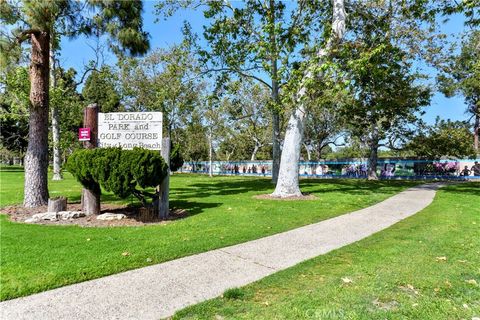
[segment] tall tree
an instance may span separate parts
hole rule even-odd
[[[430,91],[427,87],[415,84],[419,77],[417,74],[411,72],[411,66],[402,50],[382,41],[384,43],[369,43],[366,49],[356,43],[357,52],[352,48],[347,48],[349,55],[359,53],[356,57],[347,58],[349,62],[348,71],[351,82],[352,101],[343,108],[344,119],[348,129],[353,135],[365,143],[369,148],[367,172],[368,179],[377,179],[377,168],[378,150],[382,145],[383,140],[392,141],[397,138],[395,135],[403,132],[400,128],[408,129],[408,125],[415,123],[422,107],[428,105],[430,101]],[[371,38],[377,38],[373,32]]]
[[[118,82],[117,75],[111,67],[107,65],[103,65],[98,71],[96,70],[92,71],[88,77],[82,90],[82,95],[87,104],[96,103],[100,106],[100,111],[105,113],[121,111],[122,106],[120,102],[121,98],[118,88]]]
[[[234,129],[250,139],[253,147],[249,156],[250,160],[256,160],[257,155],[261,148],[265,147],[269,141],[268,136],[270,133],[270,122],[265,111],[267,107],[269,96],[268,92],[261,86],[247,79],[243,81],[235,81],[228,86],[228,93],[226,98],[228,102],[225,109],[232,121]]]
[[[9,55],[12,47],[28,42],[31,48],[30,61],[30,98],[29,141],[25,159],[25,173],[24,206],[29,207],[34,207],[46,204],[48,199],[47,173],[48,165],[48,127],[50,66],[49,61],[52,35],[61,35],[72,37],[82,34],[90,35],[106,33],[110,35],[109,39],[112,49],[117,53],[143,54],[149,49],[148,35],[142,29],[142,1],[109,1],[105,0],[80,2],[71,0],[48,1],[38,0],[25,0],[23,1],[1,1],[0,6],[0,20],[2,24],[9,25],[13,33],[2,32],[2,38],[0,42],[2,46],[2,54]]]
[[[198,65],[196,60],[190,52],[188,43],[184,42],[166,49],[159,49],[152,52],[146,57],[139,59],[124,59],[120,61],[119,78],[122,90],[122,101],[129,110],[144,111],[162,111],[164,115],[164,128],[173,143],[182,143],[176,135],[177,129],[185,123],[187,117],[200,102],[202,92],[205,85],[198,75]]]
[[[1,146],[12,152],[23,159],[28,143],[28,113],[29,93],[30,85],[28,79],[28,69],[20,66],[2,69],[0,80],[0,122],[1,126],[0,139]]]
[[[317,52],[313,60],[305,70],[303,75],[299,83],[298,90],[295,96],[297,104],[290,117],[287,126],[282,153],[278,180],[272,196],[277,197],[293,197],[302,195],[299,187],[298,166],[304,130],[304,124],[307,112],[305,102],[308,97],[307,91],[307,87],[319,77],[319,68],[325,61],[342,38],[345,32],[346,16],[344,0],[333,0],[333,15],[331,27],[331,34],[327,41]]]
[[[438,159],[445,156],[458,158],[471,157],[475,157],[475,151],[471,143],[472,133],[470,132],[468,123],[459,121],[442,120],[437,117],[435,124],[431,126],[427,126],[405,145],[405,149],[411,152],[416,156],[431,159]]]
[[[458,94],[463,96],[467,105],[467,112],[471,115],[470,119],[473,119],[473,135],[474,141],[473,143],[476,154],[480,154],[479,140],[480,134],[480,30],[472,30],[464,35],[461,48],[459,53],[448,56],[445,64],[441,65],[441,72],[438,77],[441,91],[448,97]]]
[[[286,1],[272,0],[249,0],[242,2],[217,1],[217,0],[184,1],[168,0],[157,5],[157,13],[166,16],[171,15],[180,7],[204,7],[204,17],[210,20],[210,25],[205,26],[203,34],[208,47],[198,50],[206,65],[205,73],[216,72],[220,74],[219,81],[223,82],[230,76],[253,79],[269,89],[271,98],[268,105],[271,113],[272,121],[273,170],[272,181],[277,182],[281,150],[281,88],[287,81],[292,70],[292,62],[296,61],[298,50],[302,47],[309,44],[312,31],[318,28],[319,17],[317,7],[318,1],[312,0],[301,0],[288,7]]]

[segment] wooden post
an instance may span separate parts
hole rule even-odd
[[[85,128],[90,128],[90,140],[83,143],[86,149],[93,149],[97,147],[98,133],[98,108],[97,104],[90,104],[85,108],[84,113],[84,119],[83,123]],[[86,215],[99,214],[100,212],[100,197],[101,191],[99,185],[98,188],[91,189],[83,188],[82,193],[82,197],[81,201],[82,205],[82,210]]]
[[[59,197],[57,198],[49,198],[48,201],[48,212],[55,212],[66,211],[67,205],[67,198],[65,197]]]
[[[159,218],[164,219],[168,218],[169,214],[169,188],[170,168],[168,168],[167,174],[165,178],[160,186],[159,193]],[[170,166],[170,138],[162,138],[162,144],[161,155],[164,159],[168,166]]]

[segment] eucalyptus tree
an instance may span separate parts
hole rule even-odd
[[[270,125],[266,110],[269,98],[269,94],[265,88],[247,79],[243,81],[236,81],[228,85],[228,93],[226,98],[229,102],[226,107],[226,112],[231,119],[235,130],[252,141],[248,144],[253,146],[250,156],[250,160],[256,160],[257,155],[261,148],[265,147],[269,141],[268,136],[271,132]]]
[[[319,160],[323,158],[325,154],[324,150],[328,150],[330,145],[341,146],[341,139],[344,133],[338,112],[332,108],[313,107],[309,110],[305,124],[305,128],[303,141],[303,145],[307,154],[307,160]]]
[[[21,66],[12,66],[14,67],[4,68],[0,71],[0,123],[1,127],[0,136],[0,145],[10,151],[17,156],[23,158],[28,144],[28,111],[29,95],[28,68]]]
[[[104,64],[99,70],[93,70],[88,77],[82,90],[82,95],[87,104],[96,103],[99,105],[101,112],[116,112],[121,111],[122,107],[121,102],[121,97],[119,85],[118,75],[112,67]]]
[[[472,134],[469,129],[469,125],[467,122],[459,121],[443,120],[437,117],[435,124],[424,128],[405,145],[405,149],[416,156],[431,159],[438,159],[442,157],[454,157],[458,158],[471,157],[475,157],[475,151],[472,144],[471,145]]]
[[[1,51],[4,56],[11,56],[14,49],[25,43],[29,43],[31,48],[30,59],[30,74],[29,141],[25,159],[25,173],[24,206],[29,207],[34,207],[46,204],[48,199],[47,173],[48,163],[48,129],[50,57],[52,35],[57,36],[75,37],[81,34],[90,35],[108,34],[112,49],[117,53],[143,54],[149,49],[148,34],[142,30],[142,1],[97,1],[91,0],[83,2],[70,0],[46,1],[38,0],[11,1],[0,1],[0,20],[1,24],[9,27],[2,28]]]
[[[386,20],[389,28],[382,27],[384,34],[379,36],[390,39],[395,46],[409,53],[410,61],[414,60],[429,59],[440,50],[438,46],[443,37],[434,33],[435,20],[441,10],[439,5],[433,1],[414,0],[400,1],[358,1],[348,1],[347,6],[348,16],[345,15],[345,9],[343,1],[333,1],[334,20],[332,24],[333,34],[328,38],[329,32],[323,34],[327,36],[317,35],[321,48],[315,58],[305,64],[302,81],[298,81],[296,100],[296,107],[290,118],[285,137],[279,180],[277,187],[273,195],[283,197],[301,195],[298,185],[298,161],[299,157],[306,111],[306,105],[301,101],[308,97],[309,89],[317,90],[322,87],[336,86],[335,82],[341,86],[347,85],[348,81],[342,71],[338,71],[339,59],[337,55],[345,48],[344,44],[336,47],[331,45],[339,42],[333,39],[339,39],[335,27],[339,25],[344,27],[347,22],[347,28],[342,28],[340,35],[347,31],[344,41],[350,43],[354,49],[358,35],[368,34],[377,30],[377,23],[385,25]],[[366,19],[370,19],[374,16],[367,29]],[[360,59],[356,63],[365,62]],[[324,22],[327,27],[328,22]]]
[[[275,190],[272,195],[275,197],[294,197],[302,195],[299,186],[298,167],[304,130],[304,124],[307,112],[305,101],[308,97],[307,90],[310,85],[318,79],[322,64],[342,39],[345,32],[346,19],[345,4],[343,0],[333,0],[331,33],[328,39],[317,51],[313,59],[305,69],[300,79],[297,91],[295,94],[296,105],[288,121],[284,142],[280,166],[279,175]]]
[[[130,58],[121,60],[119,64],[119,78],[123,103],[128,110],[143,111],[162,111],[164,115],[164,122],[165,130],[175,143],[181,142],[176,135],[177,129],[185,124],[187,117],[200,102],[205,83],[199,76],[198,63],[191,53],[187,41],[166,49],[157,49],[141,59]]]
[[[396,138],[394,134],[401,133],[400,128],[408,131],[408,126],[416,122],[422,107],[430,104],[430,91],[428,87],[416,84],[419,75],[411,72],[411,65],[402,50],[388,43],[377,43],[373,42],[364,47],[357,48],[358,52],[352,48],[348,48],[349,54],[356,56],[349,59],[348,71],[351,82],[352,101],[342,109],[348,130],[366,144],[369,149],[367,172],[368,179],[377,179],[376,167],[377,169],[378,150],[382,145],[382,141],[390,141]],[[376,38],[375,32],[371,32],[372,39]]]
[[[459,53],[447,55],[447,59],[445,59],[445,63],[440,66],[441,72],[438,77],[440,85],[440,90],[448,97],[458,94],[463,96],[467,105],[467,112],[471,115],[470,120],[473,119],[473,137],[474,141],[473,145],[476,153],[480,154],[479,142],[480,130],[480,30],[474,29],[464,34]]]
[[[166,0],[157,5],[157,14],[170,17],[178,8],[204,8],[204,16],[211,24],[204,26],[203,34],[206,45],[197,51],[205,64],[204,73],[218,73],[220,82],[226,81],[231,77],[252,79],[268,88],[271,98],[268,104],[272,119],[272,147],[273,170],[272,181],[277,182],[281,150],[281,117],[282,113],[281,98],[281,88],[289,79],[292,69],[292,65],[298,58],[298,51],[310,43],[312,33],[319,28],[318,24],[320,18],[317,6],[321,1],[315,0],[302,0],[295,2],[272,0],[247,0],[242,2],[210,0],[188,0],[184,1]]]

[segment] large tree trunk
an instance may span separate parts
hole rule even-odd
[[[213,177],[213,167],[212,169],[213,162],[212,157],[213,159],[213,146],[212,137],[212,133],[210,130],[209,137],[209,177]]]
[[[60,125],[58,107],[54,104],[52,107],[52,131],[53,153],[53,175],[52,180],[63,180],[61,169],[62,159],[61,161],[60,138]],[[51,76],[51,80],[52,88],[56,88],[57,84],[56,77],[56,72],[55,57],[52,49],[50,52],[50,56],[51,70],[50,68]]]
[[[309,146],[305,143],[303,143],[303,145],[306,151],[307,155],[307,160],[310,161],[311,161],[312,157],[311,156],[311,149],[310,151]]]
[[[255,161],[256,160],[256,156],[261,145],[260,144],[258,140],[257,139],[253,139],[255,140],[255,144],[254,149],[251,156],[251,161]]]
[[[305,121],[305,115],[306,111],[305,106],[302,101],[306,93],[306,83],[314,77],[313,68],[316,66],[311,66],[307,70],[302,80],[296,99],[298,106],[291,115],[287,126],[282,153],[279,174],[277,184],[272,196],[277,197],[295,197],[301,195],[299,185],[298,168]],[[320,50],[317,54],[320,61],[329,54],[335,42],[342,38],[345,30],[345,20],[346,14],[343,0],[334,0],[333,7],[333,21],[332,26],[333,36],[329,40],[325,48]]]
[[[28,146],[25,157],[24,207],[34,207],[46,205],[48,201],[48,129],[49,97],[49,54],[50,34],[47,32],[39,32],[31,35],[30,95],[30,109]]]
[[[170,138],[167,137],[163,139],[162,143],[162,147],[161,154],[164,160],[168,165],[167,175],[162,182],[159,189],[159,200],[158,214],[160,219],[167,219],[169,216],[169,186],[170,172],[171,174],[170,167]]]
[[[281,151],[280,120],[279,105],[280,101],[279,94],[278,71],[278,63],[277,58],[278,52],[275,28],[272,27],[269,35],[271,48],[271,67],[272,89],[271,97],[273,102],[272,113],[272,134],[273,132],[272,141],[272,182],[277,183],[280,167]],[[269,19],[272,26],[276,26],[275,4],[275,0],[270,0],[269,6],[270,12]]]
[[[476,155],[479,155],[480,154],[479,145],[480,127],[480,107],[477,106],[477,111],[475,115],[474,132],[474,148]]]
[[[280,122],[280,115],[277,109],[278,97],[278,90],[275,96],[274,101],[276,102],[273,110],[272,111],[272,130],[273,134],[272,139],[272,182],[275,183],[277,182],[280,168],[281,150]]]
[[[284,140],[284,146],[281,157],[281,162],[278,180],[275,190],[272,196],[277,197],[294,197],[302,195],[299,186],[299,175],[298,177],[299,170],[298,163],[300,155],[304,127],[305,113],[305,109],[303,103],[300,103],[299,107],[296,108],[289,120]]]
[[[369,146],[370,148],[370,152],[367,165],[367,179],[370,180],[378,180],[377,172],[378,152],[378,143],[379,145],[378,137],[375,133],[374,136],[370,142]]]

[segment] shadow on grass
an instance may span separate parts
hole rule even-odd
[[[0,173],[3,172],[23,172],[24,170],[24,168],[20,166],[2,166],[4,165],[0,166]]]
[[[227,181],[223,180],[219,181],[213,181],[210,183],[199,183],[191,184],[190,187],[182,188],[173,188],[174,192],[183,196],[194,197],[199,197],[220,196],[242,194],[242,193],[264,191],[262,192],[273,191],[274,186],[269,179],[250,179],[246,180],[239,180]]]
[[[442,189],[445,191],[451,194],[460,194],[464,195],[467,194],[480,197],[480,183],[478,182],[468,182],[464,183],[460,183],[447,186]]]
[[[370,181],[363,179],[326,179],[324,180],[302,180],[300,186],[302,188],[308,187],[314,189],[310,192],[329,193],[346,193],[356,195],[356,194],[375,193],[382,193],[391,188],[396,191],[398,187],[403,185],[408,186],[412,186],[415,184],[410,181],[394,180],[396,181],[388,181],[384,180]],[[327,184],[335,184],[336,188],[321,188],[321,186]]]
[[[274,186],[269,179],[247,179],[249,180],[215,181],[208,183],[197,183],[184,188],[174,188],[175,192],[183,197],[202,197],[230,195],[235,195],[250,192],[255,192],[268,193],[273,191]],[[300,188],[304,189],[308,188],[308,193],[339,193],[343,192],[351,194],[360,194],[384,192],[391,188],[396,190],[400,185],[412,185],[412,182],[396,181],[376,181],[358,180],[336,179],[320,179],[316,180],[300,180]],[[336,184],[335,188],[330,187],[326,188],[323,186]]]
[[[187,211],[189,213],[185,216],[187,217],[202,213],[204,210],[221,206],[224,203],[211,203],[213,202],[205,203],[192,201],[182,200],[171,200],[170,203],[170,207],[173,208],[183,209]]]

